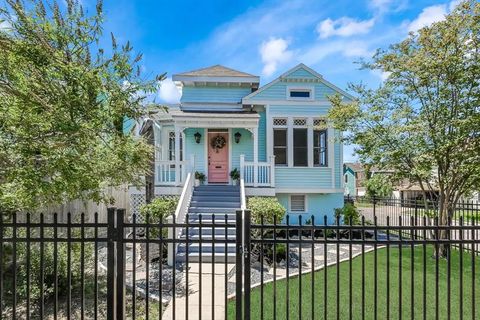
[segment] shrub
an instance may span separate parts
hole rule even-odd
[[[40,244],[32,242],[28,251],[26,243],[22,242],[17,244],[16,250],[17,256],[17,284],[16,291],[20,299],[26,298],[27,292],[27,255],[29,250],[30,285],[29,290],[31,300],[36,300],[41,298],[41,253]],[[68,285],[67,270],[69,270],[71,275],[71,289],[75,290],[80,288],[82,275],[81,264],[82,256],[80,243],[76,242],[71,243],[70,252],[72,262],[68,265],[68,244],[60,241],[57,245],[57,259],[58,295],[63,296],[67,295]],[[45,299],[53,296],[55,285],[54,270],[55,266],[54,259],[54,243],[45,242],[43,250],[43,263],[44,273],[43,286]],[[93,285],[94,247],[93,243],[85,243],[83,256],[85,272],[83,274],[86,286]],[[13,265],[11,264],[12,244],[4,245],[4,249],[9,253],[7,258],[4,254],[4,265],[10,265],[5,276],[5,289],[9,290],[13,290],[13,276],[7,274],[13,271]],[[72,229],[72,238],[80,238],[80,230]],[[44,230],[44,237],[53,238],[53,230]],[[19,230],[16,236],[25,237],[25,230]],[[65,237],[65,234],[59,235],[59,237]]]
[[[342,219],[345,224],[350,224],[350,220],[353,225],[357,225],[361,224],[360,214],[358,210],[354,205],[350,203],[346,203],[343,208],[336,208],[335,210],[335,214],[336,218],[338,218]]]
[[[273,223],[275,216],[277,223],[281,221],[285,215],[286,209],[279,203],[277,198],[273,197],[252,197],[248,199],[247,207],[251,212],[252,222],[257,223],[261,223],[261,218],[263,215],[264,223]]]
[[[169,216],[174,215],[179,200],[179,196],[164,196],[153,199],[151,203],[144,205],[140,208],[140,216],[146,221],[148,215],[148,223],[156,223],[165,222],[165,218]],[[157,239],[160,235],[160,228],[150,227],[149,230],[149,236]],[[163,237],[166,237],[168,234],[168,229],[163,227],[162,232]]]

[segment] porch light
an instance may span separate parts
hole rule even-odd
[[[200,143],[201,135],[199,132],[196,132],[194,135],[195,141],[198,145]]]
[[[240,142],[241,134],[240,132],[236,132],[234,135],[235,141],[237,144]]]

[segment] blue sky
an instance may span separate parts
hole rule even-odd
[[[106,19],[105,26],[105,36],[113,32],[120,43],[130,40],[136,50],[144,54],[143,67],[146,76],[167,72],[169,78],[172,74],[212,65],[219,64],[261,76],[261,83],[265,84],[299,62],[307,64],[339,87],[346,88],[349,82],[363,82],[371,86],[378,86],[384,76],[380,73],[360,70],[356,61],[370,58],[377,48],[384,48],[405,38],[409,32],[442,19],[459,1],[378,0],[352,1],[279,0],[263,1],[220,0],[203,1],[118,0],[114,1],[104,1]],[[172,103],[178,100],[179,95],[171,80],[167,79],[163,84],[158,94],[158,101]],[[350,161],[354,159],[352,146],[345,146],[344,161]],[[86,8],[93,11],[92,0],[81,0]]]

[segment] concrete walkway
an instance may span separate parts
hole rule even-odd
[[[188,273],[188,291],[191,293],[188,295],[188,320],[208,319],[225,320],[225,284],[226,278],[235,265],[229,263],[225,274],[225,264],[215,264],[213,268],[214,272],[212,276],[212,264],[210,263],[202,263],[200,272],[200,263],[190,263]],[[177,296],[175,300],[175,319],[174,316],[174,303],[172,299],[164,311],[162,320],[187,319],[186,313],[187,296]],[[183,282],[187,275],[183,274]],[[200,289],[200,277],[202,282]],[[212,277],[214,284],[212,285]]]

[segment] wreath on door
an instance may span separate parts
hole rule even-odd
[[[226,139],[223,136],[219,135],[211,139],[211,145],[216,151],[218,154],[218,150],[223,148],[224,147],[226,143]]]

